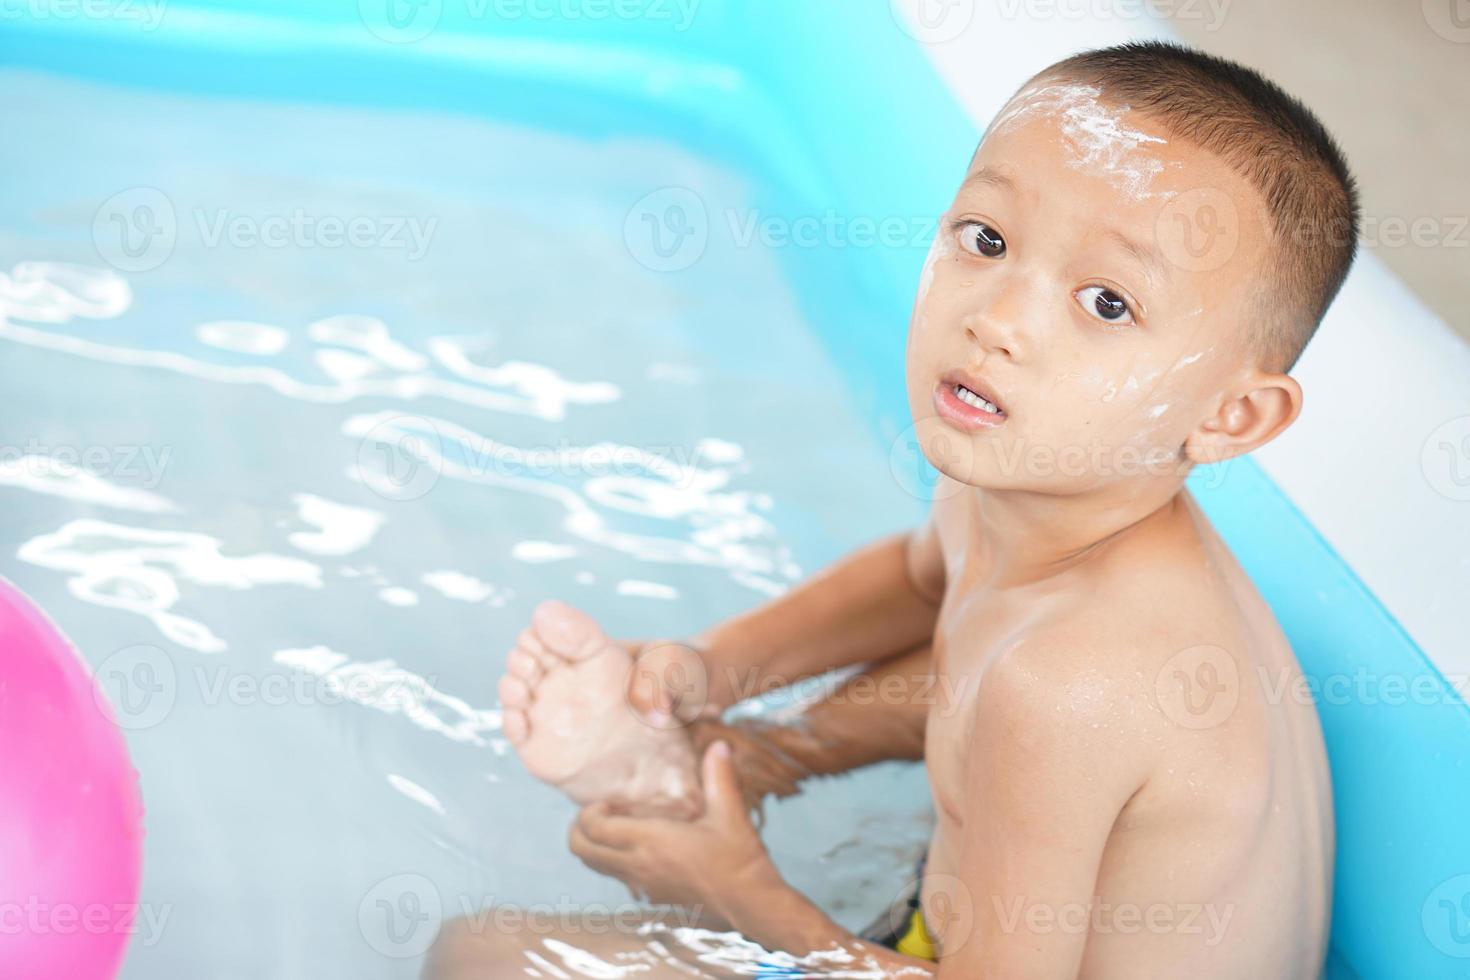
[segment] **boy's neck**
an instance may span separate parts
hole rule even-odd
[[[969,488],[974,516],[970,554],[986,565],[985,579],[996,586],[1018,585],[1043,580],[1097,558],[1113,544],[1173,517],[1184,502],[1184,481],[1171,479],[1127,483],[1073,495],[1044,494],[1031,491]]]

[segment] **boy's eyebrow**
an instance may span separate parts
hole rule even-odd
[[[1110,229],[1105,233],[1132,256],[1155,278],[1161,278],[1167,281],[1171,280],[1169,265],[1165,260],[1161,252],[1154,246],[1142,244],[1114,229]]]
[[[998,187],[1016,194],[1018,188],[1013,178],[986,164],[968,175],[963,183],[964,188],[976,185],[989,185]]]
[[[1140,243],[1115,229],[1108,229],[1106,235],[1135,258],[1151,278],[1171,281],[1169,265],[1160,250],[1152,245]],[[1020,191],[1015,180],[1005,173],[989,165],[983,165],[965,177],[962,187],[966,188],[979,185],[995,186],[1016,194]]]

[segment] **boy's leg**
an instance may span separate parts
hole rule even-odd
[[[925,728],[930,708],[945,709],[947,693],[932,672],[932,647],[928,644],[876,663],[851,676],[823,698],[806,707],[795,721],[773,722],[757,717],[730,722],[695,721],[690,730],[697,756],[714,740],[723,738],[731,744],[745,795],[752,806],[768,795],[783,797],[798,793],[800,782],[812,776],[837,774],[885,760],[922,760]]]
[[[538,918],[532,910],[502,907],[446,923],[430,951],[423,973],[424,980],[498,980],[513,977],[606,977],[628,975],[651,979],[664,978],[725,980],[743,975],[719,964],[721,960],[749,963],[761,961],[758,949],[743,950],[720,934],[683,930],[690,917],[680,910],[636,910],[629,906],[611,913],[592,912]]]
[[[612,914],[586,912],[570,921],[539,922],[531,911],[505,908],[447,922],[430,953],[424,976],[429,980],[488,980],[501,977],[614,976],[628,966],[642,966],[638,977],[729,978],[752,975],[720,966],[720,961],[759,961],[756,954],[735,950],[728,940],[701,942],[701,934],[676,933],[675,928],[695,921],[686,910],[652,910],[633,916],[628,907]],[[777,725],[752,718],[729,725],[717,722],[696,722],[689,733],[699,748],[722,736],[731,741],[747,795],[753,805],[766,795],[791,796],[804,778],[842,772],[887,759],[922,759],[925,722],[932,706],[944,707],[943,692],[932,676],[932,649],[926,644],[872,665],[847,679],[824,698],[809,705],[797,722]]]
[[[930,579],[942,568],[932,527],[915,534],[897,534],[859,550],[789,593],[705,632],[690,646],[671,641],[646,644],[618,643],[582,612],[557,601],[540,604],[509,655],[499,688],[504,734],[530,772],[584,804],[612,799],[640,809],[689,814],[698,808],[697,763],[686,735],[668,725],[706,710],[728,708],[741,694],[723,685],[732,668],[758,681],[773,677],[785,684],[905,649],[933,637],[940,591]],[[634,706],[645,716],[635,721]]]

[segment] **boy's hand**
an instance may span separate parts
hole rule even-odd
[[[731,902],[746,900],[771,886],[784,887],[749,815],[727,742],[717,741],[704,754],[702,768],[705,802],[704,814],[691,821],[618,815],[605,803],[594,804],[582,810],[570,831],[570,849],[592,869],[622,881],[637,896],[656,904],[673,904],[696,909],[710,923],[729,928],[732,916]]]
[[[726,741],[730,747],[733,762],[747,810],[755,813],[757,826],[763,823],[763,802],[768,795],[779,799],[798,794],[802,780],[813,774],[806,766],[781,747],[779,737],[784,731],[778,726],[747,722],[731,725],[717,719],[695,721],[690,727],[690,736],[696,753],[702,756],[715,741]]]
[[[678,727],[700,718],[718,715],[718,708],[711,700],[709,669],[705,652],[685,642],[666,640],[625,644],[634,660],[627,693],[628,703],[651,724],[661,728]]]

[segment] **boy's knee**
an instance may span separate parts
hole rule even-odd
[[[480,980],[509,975],[503,969],[498,972],[494,969],[497,965],[504,967],[520,957],[521,945],[516,936],[487,927],[484,917],[477,919],[458,918],[444,923],[429,951],[422,976],[424,980]]]

